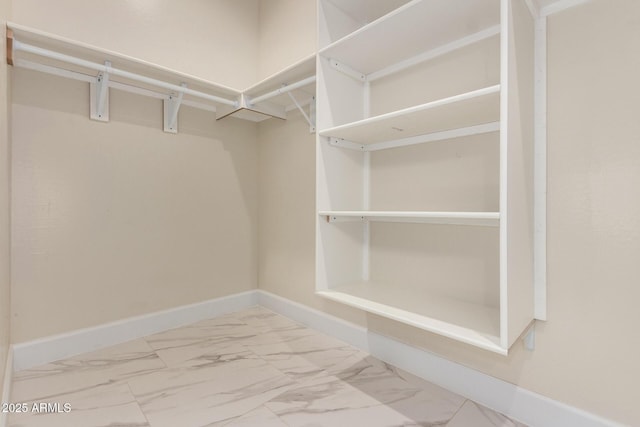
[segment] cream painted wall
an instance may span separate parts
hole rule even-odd
[[[107,1],[91,0],[21,0],[13,2],[13,21],[66,37],[129,55],[238,89],[243,89],[256,81],[258,58],[258,36],[259,0],[189,0],[185,1],[163,0],[111,0]]]
[[[10,17],[11,0],[0,0],[0,59],[0,385],[3,384],[4,370],[10,339],[10,228],[10,175],[9,110],[9,70],[4,59],[6,55],[5,21]],[[0,403],[4,400],[0,390]]]
[[[260,80],[273,74],[305,57],[314,53],[316,49],[316,0],[260,0],[258,78]]]
[[[549,320],[538,324],[535,352],[526,352],[520,342],[515,344],[509,357],[503,357],[371,315],[321,300],[314,296],[314,142],[301,121],[267,122],[260,125],[260,148],[259,287],[310,306],[344,318],[549,397],[628,425],[640,425],[640,407],[637,403],[637,380],[640,376],[640,342],[637,331],[640,270],[640,202],[636,194],[640,184],[640,147],[637,142],[640,126],[635,102],[640,98],[640,58],[640,2],[629,0],[596,0],[549,17],[549,91],[548,298]]]
[[[88,120],[88,84],[15,68],[13,75],[12,259],[13,341],[19,342],[252,289],[257,286],[257,125],[231,118],[216,123],[213,113],[182,107],[179,118],[179,135],[162,132],[162,103],[158,100],[111,90],[110,123]]]

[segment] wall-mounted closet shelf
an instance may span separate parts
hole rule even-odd
[[[272,117],[285,119],[287,111],[309,104],[315,93],[315,57],[308,57],[244,91],[242,91],[139,59],[13,23],[7,23],[10,51],[7,59],[11,65],[87,82],[91,84],[91,118],[108,122],[108,88],[118,89],[164,100],[164,131],[177,133],[178,113],[181,105],[213,111],[220,117],[231,115],[246,120],[259,121]],[[284,102],[274,97],[256,107],[248,101],[256,92],[277,85],[281,86],[291,85],[299,89],[297,96],[300,100]],[[304,75],[302,82],[294,79]]]
[[[500,217],[499,212],[437,212],[415,211],[321,211],[317,214],[326,217],[328,222],[352,221],[404,222],[411,223],[445,224],[456,225],[485,226],[498,226]]]
[[[301,110],[311,127],[315,128],[315,54],[302,59],[277,73],[268,77],[244,90],[240,98],[238,105],[233,108],[225,107],[220,108],[218,112],[218,119],[231,116],[257,121],[261,121],[271,117],[285,119],[287,112],[297,108]],[[308,113],[302,108],[311,105]]]
[[[500,13],[495,0],[432,0],[428,1],[414,0],[351,33],[320,50],[320,55],[337,60],[366,75],[382,70],[388,67],[442,46],[498,26],[500,22]]]
[[[485,88],[419,105],[319,131],[321,136],[338,138],[361,144],[369,144],[457,129],[494,122],[500,118],[500,84]]]
[[[317,293],[323,297],[419,328],[501,354],[507,354],[506,350],[500,347],[499,334],[500,314],[498,308],[468,302],[458,299],[428,292],[428,286],[410,286],[399,283],[387,283],[371,281],[361,281],[337,286]]]

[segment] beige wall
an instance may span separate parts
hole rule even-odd
[[[55,0],[14,0],[12,20],[18,23],[142,59],[239,89],[243,89],[255,82],[258,59],[258,21],[259,13],[258,0],[191,0],[185,1],[163,0]]]
[[[5,61],[6,51],[5,21],[10,17],[10,0],[0,0],[0,127],[0,385],[3,384],[4,368],[10,340],[10,229],[10,178],[9,109],[9,102],[8,68]],[[0,390],[0,402],[5,401],[1,395]]]
[[[301,122],[267,122],[260,125],[260,151],[259,284],[261,288],[342,317],[523,387],[607,418],[631,425],[640,425],[640,408],[637,404],[637,380],[640,376],[640,344],[636,327],[640,322],[639,299],[640,205],[636,190],[640,187],[640,147],[637,136],[640,132],[640,122],[635,104],[640,97],[640,60],[636,52],[640,51],[640,3],[635,0],[596,1],[549,17],[549,93],[548,296],[549,320],[538,324],[535,352],[526,352],[520,343],[515,344],[509,357],[504,357],[318,299],[314,295],[314,143]]]
[[[259,31],[258,80],[263,79],[273,74],[307,56],[313,54],[316,48],[316,0],[260,0]]]
[[[158,100],[111,90],[111,122],[105,123],[88,120],[88,84],[16,68],[13,73],[13,113],[12,230],[13,342],[19,342],[256,288],[257,268],[257,125],[232,118],[216,123],[213,113],[182,107],[179,119],[179,135],[162,132],[162,103]]]

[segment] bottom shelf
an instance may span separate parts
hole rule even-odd
[[[499,309],[430,293],[426,290],[412,287],[403,288],[397,284],[370,282],[358,282],[336,287],[326,290],[317,291],[317,294],[332,300],[358,308],[377,315],[391,319],[488,350],[504,355],[508,352],[500,344],[500,314]]]

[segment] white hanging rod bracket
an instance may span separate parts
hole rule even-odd
[[[315,117],[313,117],[313,119],[308,115],[306,113],[299,102],[297,100],[294,95],[290,92],[288,92],[288,94],[294,104],[298,109],[301,113],[309,125],[310,127],[310,133],[314,133],[316,128],[315,125]],[[312,100],[311,105],[315,104],[315,100]],[[313,109],[312,107],[311,110]]]
[[[333,58],[329,58],[329,62],[330,66],[336,70],[341,72],[346,75],[355,79],[356,80],[363,82],[367,81],[367,77],[364,73],[360,72],[345,64]]]
[[[109,73],[107,70],[111,68],[111,64],[108,60],[104,62],[105,71],[100,71],[97,76],[95,82],[90,83],[90,118],[98,121],[109,122]]]
[[[176,95],[175,93],[170,95],[168,98],[163,101],[164,113],[164,131],[170,133],[177,133],[178,126],[177,125],[178,113],[183,101],[184,92],[182,91]],[[185,88],[187,87],[186,83],[182,83],[181,87]]]
[[[346,140],[341,138],[329,137],[328,140],[329,144],[335,147],[337,147],[354,150],[359,151],[367,151],[365,145]]]
[[[286,93],[310,84],[316,82],[316,76],[312,76],[291,84],[284,85],[280,88],[267,93],[256,97],[251,99],[250,104],[254,105],[272,98],[279,95]]]
[[[176,93],[182,93],[221,104],[237,107],[237,100],[233,100],[183,87],[175,84],[159,80],[105,65],[89,61],[64,54],[23,43],[14,38],[13,41],[13,53],[20,51],[64,62],[86,68],[103,73],[107,73],[111,76],[116,76],[142,83],[148,84],[153,86],[170,90]]]

